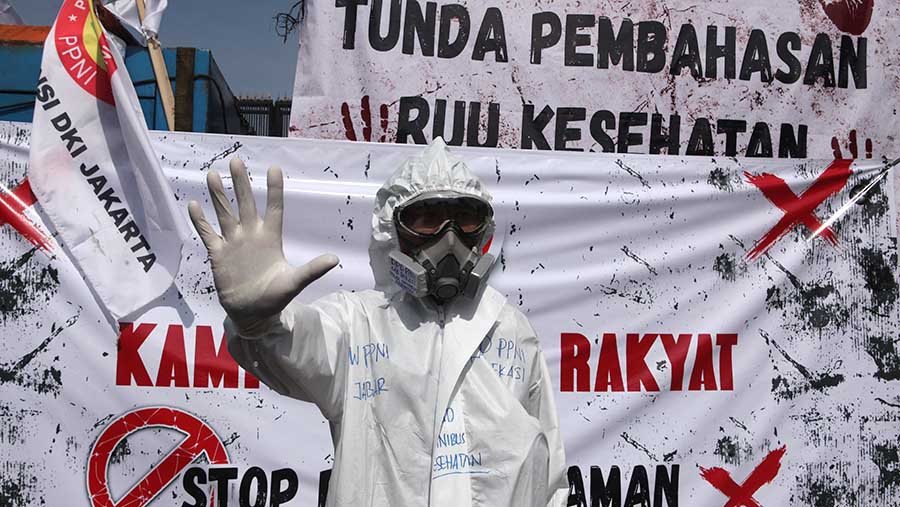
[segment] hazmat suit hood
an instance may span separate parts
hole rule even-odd
[[[372,235],[369,248],[370,263],[375,281],[375,288],[390,295],[395,294],[401,290],[393,281],[390,272],[389,253],[398,247],[397,233],[393,218],[395,208],[426,192],[451,191],[466,195],[471,195],[491,202],[491,196],[482,183],[468,168],[465,163],[451,155],[447,146],[442,137],[437,137],[420,155],[409,158],[398,168],[378,191],[376,195],[372,221]]]

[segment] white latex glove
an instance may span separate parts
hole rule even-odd
[[[192,200],[188,206],[190,217],[208,251],[215,285],[221,305],[242,334],[253,336],[265,331],[294,297],[308,285],[336,266],[339,261],[335,255],[329,254],[320,256],[300,267],[291,266],[285,259],[282,247],[283,225],[283,175],[278,167],[268,169],[267,178],[268,189],[265,216],[262,221],[258,216],[246,167],[240,159],[234,157],[229,164],[238,206],[239,221],[233,215],[219,173],[210,170],[206,180],[222,233],[220,237],[206,219],[198,202]]]

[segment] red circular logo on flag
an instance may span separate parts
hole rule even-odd
[[[92,0],[65,0],[62,6],[54,27],[53,34],[56,49],[62,65],[73,80],[83,89],[100,100],[115,106],[111,84],[111,78],[117,68],[99,20],[94,12]]]
[[[151,407],[140,409],[124,414],[109,424],[100,435],[92,448],[88,464],[87,485],[93,507],[144,507],[199,457],[204,456],[210,464],[228,464],[228,458],[224,445],[221,440],[209,426],[195,416],[181,410],[167,407]],[[156,465],[118,501],[113,501],[109,492],[107,472],[112,452],[121,441],[134,432],[149,427],[166,428],[181,432],[186,438]]]

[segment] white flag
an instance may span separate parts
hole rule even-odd
[[[164,11],[167,7],[167,0],[145,0],[145,17],[141,23],[136,0],[112,0],[104,5],[106,9],[113,13],[124,23],[130,26],[147,37],[155,37],[159,33],[159,29]]]
[[[41,75],[38,84],[30,157],[29,180],[40,205],[88,282],[113,316],[119,318],[141,308],[159,296],[171,285],[180,263],[182,246],[188,230],[182,214],[150,144],[147,130],[135,91],[122,59],[115,47],[110,45],[93,8],[93,0],[64,0],[60,12],[44,46]]]
[[[8,0],[0,0],[0,24],[18,25],[22,25],[23,21],[14,8]]]

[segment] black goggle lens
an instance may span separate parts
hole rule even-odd
[[[444,229],[448,222],[453,222],[461,233],[467,234],[480,233],[487,224],[492,214],[490,206],[478,199],[469,197],[456,197],[452,198],[425,199],[411,203],[399,211],[397,219],[402,226],[413,233],[425,236],[432,236]]]

